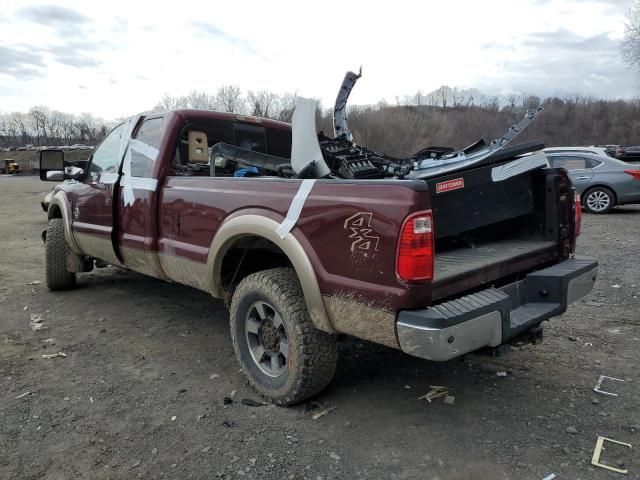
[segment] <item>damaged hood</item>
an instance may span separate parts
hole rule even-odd
[[[340,87],[333,109],[334,139],[317,134],[316,123],[317,100],[298,98],[292,121],[292,139],[291,166],[298,178],[327,178],[372,179],[392,178],[401,179],[427,179],[470,168],[488,162],[495,164],[526,155],[545,147],[540,141],[506,148],[536,117],[543,107],[528,111],[518,123],[509,128],[505,134],[487,144],[483,139],[457,152],[441,147],[427,148],[408,158],[396,158],[370,150],[355,143],[347,120],[347,105],[349,97],[356,83],[362,76],[361,70],[357,73],[347,71]],[[544,160],[540,157],[535,160],[527,159],[509,169],[510,175],[525,168],[541,168]],[[503,169],[497,177],[503,177],[507,170]],[[425,151],[430,155],[425,158]]]

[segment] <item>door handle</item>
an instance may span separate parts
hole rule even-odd
[[[576,177],[576,179],[588,179],[591,177],[587,176],[580,176]]]

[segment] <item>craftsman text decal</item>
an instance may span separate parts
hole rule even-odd
[[[436,193],[442,193],[453,190],[464,188],[464,178],[458,178],[439,183],[436,184]]]

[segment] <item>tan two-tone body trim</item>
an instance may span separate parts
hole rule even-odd
[[[54,193],[51,199],[47,212],[49,220],[56,217],[56,212],[59,211],[63,220],[65,237],[68,246],[73,252],[79,255],[83,253],[76,241],[71,231],[71,205],[66,195],[63,191],[59,191]]]
[[[324,303],[314,269],[304,249],[295,237],[290,233],[281,238],[276,232],[280,223],[270,218],[254,214],[248,214],[235,217],[223,223],[217,231],[209,250],[207,265],[207,277],[210,281],[210,291],[215,296],[221,298],[225,295],[221,280],[222,263],[225,255],[235,241],[244,236],[258,236],[270,241],[282,250],[292,264],[300,282],[310,316],[317,329],[336,334],[336,330],[332,325]]]

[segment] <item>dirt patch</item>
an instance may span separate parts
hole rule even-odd
[[[611,479],[610,474],[589,464],[598,434],[634,445],[632,455],[614,450],[603,460],[624,465],[630,473],[622,478],[639,479],[640,414],[638,366],[640,362],[640,243],[638,239],[640,207],[623,207],[606,216],[585,215],[579,250],[600,258],[600,276],[593,293],[570,308],[566,314],[545,324],[544,344],[516,349],[501,359],[473,356],[466,360],[432,364],[384,347],[352,339],[343,340],[337,374],[327,390],[307,404],[292,408],[242,405],[242,398],[258,399],[240,372],[229,339],[228,315],[222,303],[197,290],[114,269],[103,269],[79,277],[79,289],[54,294],[33,281],[44,281],[43,250],[39,236],[47,222],[39,206],[40,196],[52,186],[34,179],[1,177],[0,241],[3,245],[0,278],[0,478],[23,479],[181,478],[330,479],[356,478],[405,479],[541,479],[554,472],[563,479]],[[456,402],[418,400],[432,385],[446,386]],[[608,385],[619,397],[595,394],[592,389],[601,374],[626,380]],[[42,315],[42,329],[32,331],[30,314]],[[337,408],[314,421],[313,413],[328,406]],[[67,357],[41,358],[62,351]]]

